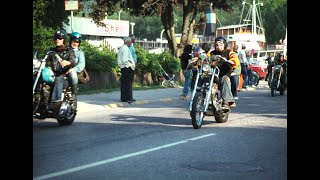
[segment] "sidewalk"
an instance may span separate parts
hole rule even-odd
[[[130,105],[126,102],[120,102],[120,90],[107,93],[103,93],[87,95],[77,95],[78,103],[78,112],[87,112],[94,111],[105,110],[109,108],[121,107],[130,106],[136,104],[144,104],[169,101],[177,100],[181,100],[180,94],[181,96],[183,86],[176,88],[155,89],[143,90],[133,90],[133,98],[137,100]],[[250,89],[249,91],[253,91],[256,89],[268,87],[267,82],[263,80],[260,80],[259,85]]]
[[[107,108],[113,108],[118,107],[129,106],[131,105],[126,102],[121,102],[120,99],[120,89],[119,91],[115,91],[108,93],[103,93],[87,95],[79,95],[77,96],[78,102],[77,107],[78,105],[78,112],[86,112],[91,111],[104,110]],[[180,95],[182,91],[182,87],[177,88],[156,89],[142,90],[133,90],[133,98],[136,99],[136,102],[133,102],[132,105],[137,104],[145,104],[164,101],[171,101],[180,99]]]

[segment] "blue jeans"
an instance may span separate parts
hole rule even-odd
[[[62,100],[62,99],[61,95],[62,97],[63,86],[65,74],[61,74],[63,75],[57,76],[55,77],[55,81],[54,86],[52,91],[52,95],[51,100],[54,101],[58,100]]]
[[[233,97],[237,97],[237,91],[239,83],[239,75],[234,75],[230,77],[231,86],[231,90]]]
[[[248,84],[246,85],[252,86],[253,84],[253,73],[251,69],[248,69],[247,74],[248,72]]]
[[[78,84],[78,80],[77,73],[73,68],[67,75],[63,74],[55,78],[55,83],[52,92],[52,96],[51,100],[53,101],[58,100],[62,100],[61,98],[63,90],[64,78],[66,76],[67,76],[69,81],[69,85],[73,85]]]
[[[224,102],[235,102],[233,98],[233,96],[231,90],[231,85],[230,78],[226,75],[224,75],[221,79],[220,77],[220,81],[222,96],[222,100],[223,98]]]
[[[186,97],[187,96],[189,91],[190,83],[191,70],[187,70],[183,72],[183,74],[185,78],[185,80],[183,89],[183,93]]]
[[[69,83],[71,83],[71,85],[79,84],[78,83],[78,73],[73,69],[67,74],[68,80],[69,78]]]

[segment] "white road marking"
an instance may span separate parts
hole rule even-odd
[[[144,154],[166,148],[174,146],[191,141],[200,139],[215,135],[215,133],[212,133],[208,134],[192,138],[176,142],[160,146],[153,148],[148,149],[132,153],[120,156],[113,158],[100,161],[84,165],[68,169],[61,171],[56,172],[45,175],[34,177],[33,180],[41,180],[50,178],[62,175],[67,174],[78,171],[93,167],[105,164],[116,161],[132,157]]]

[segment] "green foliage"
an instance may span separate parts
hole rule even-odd
[[[38,51],[38,58],[42,58],[46,55],[45,54],[50,48],[55,46],[53,39],[54,38],[52,38],[55,31],[53,29],[49,28],[37,28],[39,29],[34,29],[33,34],[33,52]]]
[[[180,59],[171,54],[169,51],[165,51],[159,56],[160,60],[160,63],[163,68],[166,72],[170,74],[174,74],[180,71],[181,69]]]
[[[100,72],[98,71],[105,72],[113,72],[117,71],[117,60],[116,53],[113,52],[106,48],[96,47],[92,45],[90,45],[87,41],[83,41],[81,44],[81,49],[84,51],[86,60],[86,69],[89,71],[93,71]]]

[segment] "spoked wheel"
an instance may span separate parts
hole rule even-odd
[[[275,78],[274,77],[271,81],[271,96],[274,97],[276,93],[277,87],[276,88],[276,83],[277,83]]]
[[[200,129],[202,125],[204,116],[204,111],[203,113],[204,105],[204,97],[202,93],[201,92],[197,92],[195,95],[195,96],[192,103],[192,109],[190,113],[190,115],[192,119],[192,124],[194,129]]]
[[[178,82],[173,80],[171,81],[170,82],[171,86],[175,87],[176,89],[179,85]]]
[[[40,104],[41,98],[40,90],[42,89],[42,84],[40,83],[36,88],[36,92],[34,92],[33,97],[33,114],[34,114],[36,113],[38,109]]]
[[[162,81],[161,85],[165,87],[168,86],[168,82],[169,81],[165,80],[163,81]]]
[[[35,93],[33,95],[33,113],[34,115],[37,111],[40,104],[40,98],[41,100],[40,95],[41,94]]]

